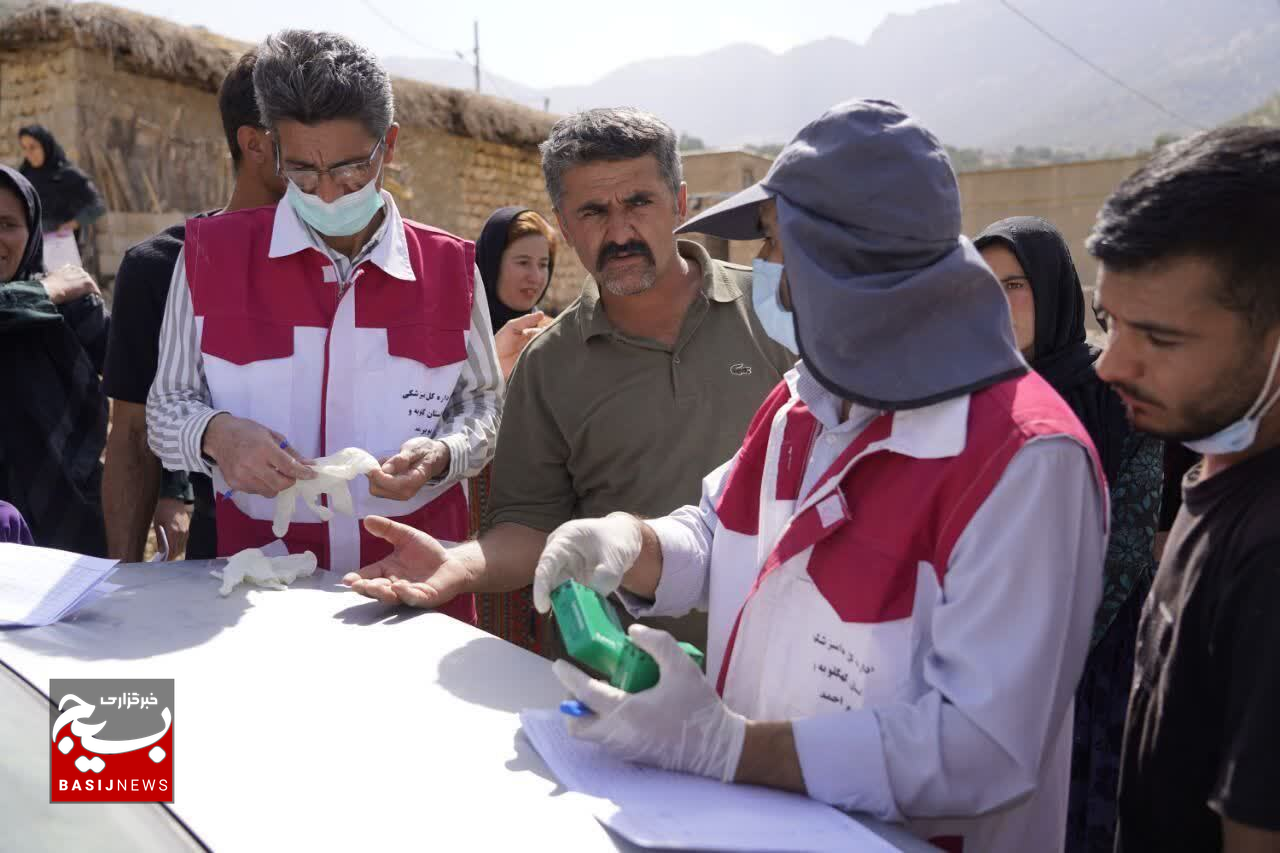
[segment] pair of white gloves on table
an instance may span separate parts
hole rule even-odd
[[[571,735],[599,743],[627,760],[731,782],[736,774],[745,735],[746,719],[728,708],[700,670],[669,633],[634,624],[628,631],[631,641],[655,658],[661,675],[656,686],[633,695],[591,677],[564,660],[555,661],[552,669],[565,688],[594,714],[567,720]],[[575,580],[606,596],[614,592],[641,554],[643,521],[624,513],[614,513],[604,518],[569,521],[551,534],[536,569],[533,590],[535,608],[544,613],[550,609],[550,592],[568,580]]]

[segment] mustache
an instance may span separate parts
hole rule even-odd
[[[653,255],[648,245],[639,240],[631,240],[624,244],[612,243],[605,244],[599,252],[596,269],[601,270],[608,261],[614,258],[626,255],[640,255],[647,259],[651,264],[655,262]]]
[[[1114,389],[1122,392],[1127,396],[1141,403],[1154,406],[1159,406],[1158,402],[1143,392],[1127,384],[1114,381],[1111,385]]]

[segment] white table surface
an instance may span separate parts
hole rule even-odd
[[[444,615],[392,607],[357,597],[323,571],[283,592],[238,587],[228,598],[219,597],[209,562],[123,565],[110,580],[124,588],[51,627],[0,630],[0,660],[47,693],[50,678],[174,678],[174,812],[214,851],[376,849],[580,851],[638,849],[602,828],[556,781],[519,731],[518,711],[528,707],[553,707],[565,696],[546,660]],[[903,850],[934,850],[895,827],[867,824]]]

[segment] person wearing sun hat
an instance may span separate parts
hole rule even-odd
[[[764,180],[680,227],[731,239],[764,238],[754,272],[753,300],[765,330],[802,357],[760,409],[737,455],[706,478],[701,503],[651,521],[620,514],[568,523],[551,535],[535,574],[534,601],[545,608],[549,591],[570,578],[619,595],[635,616],[709,611],[706,675],[663,632],[633,625],[630,638],[656,658],[662,671],[657,687],[625,694],[561,661],[554,667],[565,687],[594,714],[570,720],[570,731],[632,760],[733,782],[792,789],[839,807],[898,822],[945,850],[1004,852],[1063,849],[1069,777],[1072,695],[1087,652],[1107,538],[1105,477],[1087,433],[1062,399],[1028,367],[1016,347],[1009,310],[998,282],[961,231],[957,181],[941,144],[920,123],[889,102],[864,100],[837,105],[806,126],[783,150]]]

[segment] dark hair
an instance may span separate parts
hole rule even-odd
[[[26,136],[35,140],[40,144],[44,152],[45,158],[41,171],[55,171],[69,162],[64,150],[50,131],[41,124],[32,124],[21,127],[18,134],[19,138]]]
[[[258,58],[253,76],[261,116],[266,127],[273,130],[283,119],[310,125],[336,119],[352,119],[360,122],[374,138],[383,138],[394,121],[394,99],[389,75],[370,51],[342,35],[304,30],[285,30],[267,38],[258,49]]]
[[[1109,268],[1121,271],[1138,270],[1176,257],[1197,256],[1216,266],[1221,282],[1217,298],[1225,308],[1247,315],[1254,330],[1264,331],[1280,321],[1280,242],[1275,231],[1280,224],[1280,130],[1251,127],[1215,129],[1163,147],[1143,166],[1123,182],[1103,205],[1086,246],[1090,253]]]
[[[239,127],[246,126],[262,129],[264,125],[260,117],[254,88],[253,75],[257,57],[256,49],[251,49],[240,57],[228,72],[220,87],[218,101],[223,128],[234,165],[239,166],[243,156],[237,137]]]
[[[569,168],[591,162],[625,160],[651,155],[656,158],[663,178],[675,196],[683,179],[677,138],[671,127],[652,114],[634,107],[586,110],[560,119],[553,127],[547,140],[540,145],[545,183],[554,206],[559,211],[562,196],[564,174]]]

